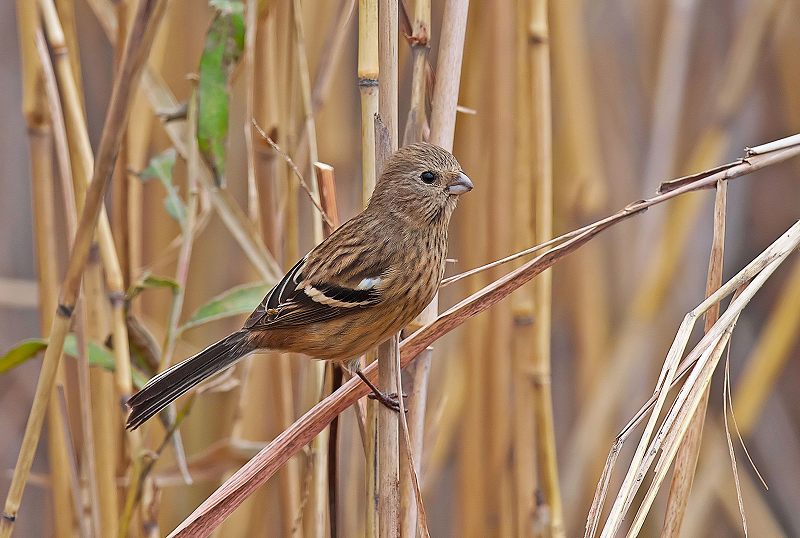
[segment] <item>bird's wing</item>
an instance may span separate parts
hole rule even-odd
[[[356,263],[343,268],[346,272],[332,270],[331,266],[322,265],[327,271],[320,270],[319,264],[308,264],[311,253],[299,261],[267,295],[259,306],[244,323],[244,329],[272,329],[292,327],[329,320],[353,313],[358,310],[372,306],[381,300],[381,291],[382,275],[386,270],[375,263]],[[363,259],[367,260],[371,258],[366,252]]]

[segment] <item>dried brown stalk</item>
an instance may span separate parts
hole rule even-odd
[[[418,526],[418,489],[417,478],[421,472],[426,408],[432,349],[424,351],[416,363],[413,373],[413,382],[408,401],[409,414],[407,418],[404,412],[405,404],[401,410],[401,427],[404,433],[403,442],[406,465],[400,475],[400,509],[401,515],[400,536],[414,536]],[[412,85],[411,104],[406,122],[403,145],[423,140],[427,123],[426,112],[426,96],[428,59],[431,19],[431,7],[430,0],[416,0],[414,10],[414,19],[409,39],[412,49]],[[412,326],[412,330],[426,324],[436,317],[438,310],[438,293]],[[452,141],[439,140],[440,133],[431,133],[431,140],[436,137],[438,145],[452,151]],[[447,69],[443,67],[441,76],[452,76],[453,73],[443,73]],[[422,523],[421,528],[427,531],[427,526]],[[460,78],[460,71],[453,74]]]
[[[679,536],[681,525],[685,512],[695,473],[709,394],[707,389],[703,396],[684,440],[677,453],[675,467],[665,514],[663,534],[675,538]],[[722,285],[723,276],[724,244],[727,195],[727,183],[721,182],[717,185],[714,210],[714,231],[710,256],[706,289],[707,298]],[[715,304],[706,314],[704,324],[704,332],[708,332],[719,317],[719,304]]]
[[[534,283],[535,327],[535,349],[530,366],[533,379],[533,399],[536,430],[536,446],[543,498],[549,509],[548,529],[551,536],[560,537],[565,535],[558,470],[552,402],[550,363],[550,346],[552,291],[552,272],[544,271]],[[536,206],[535,235],[537,242],[541,243],[552,238],[553,216],[552,153],[552,133],[549,47],[548,0],[533,1],[530,17],[529,38],[533,44],[531,49],[532,103],[532,159]]]
[[[362,179],[361,198],[362,206],[366,206],[373,192],[377,178],[375,118],[378,113],[379,99],[379,90],[378,81],[380,73],[378,31],[378,0],[359,0],[358,15],[359,19],[358,32],[358,85],[360,96],[361,171]],[[378,534],[377,507],[377,448],[376,444],[377,416],[377,402],[367,402],[364,433],[365,445],[365,534],[367,538],[376,538]],[[370,350],[365,357],[367,362],[373,361],[377,350]]]

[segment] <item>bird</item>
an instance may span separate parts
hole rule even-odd
[[[403,146],[388,158],[365,209],[341,226],[297,262],[271,290],[238,330],[190,357],[156,375],[126,401],[130,411],[126,425],[127,429],[135,429],[205,379],[230,367],[251,353],[261,351],[294,352],[351,366],[381,402],[396,409],[397,402],[377,389],[357,367],[359,356],[400,330],[420,314],[437,293],[444,274],[449,223],[459,197],[473,189],[473,183],[450,152],[433,144],[423,142]]]

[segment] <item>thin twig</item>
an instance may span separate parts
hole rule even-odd
[[[310,187],[304,178],[297,166],[289,155],[281,149],[275,141],[269,136],[265,132],[258,124],[255,119],[251,119],[252,123],[261,137],[284,159],[291,169],[309,198],[320,214],[327,225],[333,227],[332,221],[325,212],[321,205],[312,192]]]

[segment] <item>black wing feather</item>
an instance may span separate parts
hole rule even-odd
[[[298,289],[298,285],[305,278],[302,272],[307,256],[295,265],[267,295],[259,306],[244,323],[244,329],[257,329],[284,328],[330,320],[373,305],[380,300],[380,291],[375,289],[362,290],[349,288],[327,283],[314,284],[314,288],[329,298],[341,302],[354,304],[356,306],[343,307],[315,301],[302,288]]]

